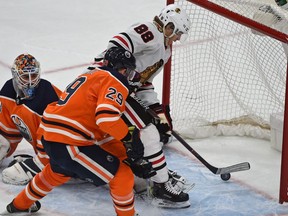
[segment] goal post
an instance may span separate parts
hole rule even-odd
[[[200,138],[217,135],[244,135],[259,138],[270,139],[270,118],[273,113],[286,113],[288,105],[285,101],[287,93],[287,57],[283,48],[288,42],[288,32],[279,28],[279,24],[288,23],[288,12],[277,6],[274,1],[260,0],[174,0],[167,0],[167,4],[176,3],[186,10],[191,20],[191,28],[188,40],[183,44],[177,43],[172,46],[172,56],[164,68],[163,81],[162,103],[170,107],[174,129],[186,137],[195,138]],[[288,202],[288,165],[287,161],[288,155],[288,117],[284,114],[284,122],[279,203]]]

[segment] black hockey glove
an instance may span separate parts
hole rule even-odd
[[[129,126],[129,131],[126,136],[122,139],[122,141],[126,149],[126,153],[128,158],[134,161],[135,161],[138,159],[143,157],[144,153],[144,147],[142,142],[140,139],[140,131],[135,126],[131,126],[130,128]]]
[[[148,106],[158,115],[159,119],[159,121],[157,122],[155,122],[155,127],[156,126],[159,132],[160,136],[160,141],[164,143],[165,144],[169,142],[171,136],[172,126],[172,120],[170,114],[170,110],[169,106],[167,106],[164,108],[158,103]]]
[[[144,147],[142,142],[140,139],[140,132],[135,126],[131,126],[128,133],[122,140],[126,149],[126,153],[128,158],[123,161],[123,162],[129,166],[135,175],[141,178],[148,178],[153,176],[157,173],[155,172],[157,171],[153,170],[151,162],[143,158],[144,152]]]
[[[125,159],[123,162],[129,166],[134,174],[140,178],[146,179],[151,177],[155,175],[156,175],[156,171],[152,168],[152,163],[147,160],[143,158],[140,158],[134,161],[132,159],[128,158],[129,159]]]

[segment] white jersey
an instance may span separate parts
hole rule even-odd
[[[153,70],[149,77],[146,81],[146,83],[142,85],[136,93],[137,97],[141,99],[148,106],[152,104],[159,103],[156,92],[154,91],[154,87],[152,84],[153,78],[162,70],[163,66],[168,60],[171,55],[171,51],[170,47],[165,47],[165,41],[163,33],[158,30],[156,26],[153,22],[145,22],[141,23],[137,23],[131,26],[124,32],[122,32],[115,36],[109,41],[108,48],[115,46],[120,46],[132,52],[136,59],[136,71],[140,73],[144,71],[148,68]]]

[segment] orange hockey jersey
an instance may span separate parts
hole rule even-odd
[[[118,72],[106,67],[101,67],[81,75],[68,86],[62,94],[59,101],[48,106],[43,115],[43,118],[39,128],[39,133],[43,134],[45,140],[72,145],[83,146],[97,144],[103,144],[113,139],[120,140],[126,136],[128,132],[128,127],[120,117],[125,109],[125,101],[129,93],[129,85],[127,79]]]
[[[9,141],[10,145],[10,150],[7,156],[10,156],[15,150],[20,141],[24,138],[31,144],[36,152],[37,136],[37,130],[39,126],[43,112],[47,105],[52,102],[57,101],[61,92],[61,91],[54,86],[49,82],[47,80],[41,79],[34,98],[30,100],[21,100],[18,98],[14,89],[12,79],[10,79],[5,83],[0,92],[0,133]]]

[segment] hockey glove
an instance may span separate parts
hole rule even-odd
[[[130,126],[132,127],[129,127],[129,130],[127,134],[122,140],[123,143],[126,149],[126,153],[128,158],[134,161],[138,159],[143,157],[144,153],[144,147],[142,142],[140,139],[140,133],[139,129],[134,126]]]
[[[172,120],[170,114],[170,110],[169,106],[165,107],[167,108],[165,109],[158,103],[148,106],[158,115],[160,121],[159,122],[155,122],[155,126],[156,126],[159,132],[160,136],[160,141],[164,143],[164,144],[168,143],[171,136],[172,126]]]
[[[125,159],[123,162],[129,166],[134,174],[140,178],[147,179],[145,178],[149,178],[155,175],[156,175],[156,171],[152,168],[152,163],[145,159],[141,158],[134,161],[132,159],[128,158],[129,159]]]

